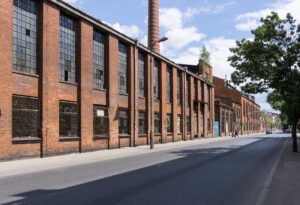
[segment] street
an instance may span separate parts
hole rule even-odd
[[[149,151],[147,146],[130,149],[130,153],[136,149],[139,154],[104,160],[92,160],[86,163],[80,162],[60,167],[38,171],[27,171],[12,173],[8,175],[1,175],[2,164],[0,162],[0,204],[49,204],[53,205],[64,204],[93,204],[110,205],[114,204],[137,205],[159,204],[164,205],[200,204],[205,205],[257,205],[265,185],[287,139],[286,135],[280,134],[271,134],[273,135],[244,137],[236,139],[232,138],[206,143],[184,143],[180,147],[172,145],[168,148],[160,149],[157,144],[154,151]]]

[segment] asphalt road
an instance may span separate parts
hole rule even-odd
[[[96,161],[91,163],[48,170],[32,173],[26,173],[10,176],[0,177],[0,204],[33,204],[44,205],[74,204],[124,205],[190,205],[255,205],[262,192],[264,185],[286,139],[279,134],[266,137],[252,137],[213,142],[208,144],[187,146],[182,148],[176,148],[134,156],[102,161]]]

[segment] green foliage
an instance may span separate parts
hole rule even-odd
[[[254,36],[253,40],[248,40],[244,39],[236,42],[236,47],[230,49],[233,55],[228,59],[233,67],[237,69],[231,76],[233,83],[240,85],[242,90],[247,93],[254,93],[269,92],[269,90],[274,90],[269,96],[268,100],[274,109],[280,110],[282,112],[288,117],[290,121],[298,120],[300,117],[299,111],[300,103],[299,97],[300,93],[300,71],[299,67],[300,63],[300,25],[296,26],[295,19],[288,13],[285,19],[280,19],[277,13],[272,12],[271,15],[261,19],[261,26],[251,32]]]
[[[295,21],[289,13],[285,19],[280,19],[278,15],[273,12],[270,16],[261,19],[262,25],[252,32],[254,36],[254,40],[246,40],[236,41],[237,47],[230,49],[233,54],[228,60],[230,61],[232,67],[236,68],[236,70],[232,75],[232,80],[235,84],[240,85],[243,91],[249,93],[253,93],[268,92],[270,88],[282,90],[293,89],[294,84],[290,82],[299,81],[300,77],[298,64],[300,64],[299,59],[300,40],[299,35],[299,25],[296,29]]]
[[[247,93],[259,93],[272,91],[268,98],[269,103],[276,109],[281,111],[282,115],[287,117],[288,121],[292,124],[293,151],[297,153],[297,138],[296,127],[300,117],[300,29],[300,25],[296,26],[296,22],[289,13],[285,19],[280,19],[277,13],[272,12],[271,15],[261,19],[261,26],[251,32],[254,36],[253,40],[242,40],[236,42],[237,47],[230,49],[233,54],[228,60],[232,67],[237,69],[231,76],[233,83],[240,85],[243,91]]]
[[[203,46],[200,52],[200,60],[201,60],[209,65],[210,65],[210,59],[211,61],[210,57],[210,54],[208,50],[207,50],[205,46]]]

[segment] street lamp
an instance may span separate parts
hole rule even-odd
[[[158,40],[152,43],[150,49],[150,55],[151,53],[150,62],[150,80],[150,112],[151,126],[150,133],[150,149],[153,149],[154,147],[154,121],[153,104],[153,94],[154,96],[153,89],[153,69],[154,71],[153,62],[153,50],[154,46],[158,43],[164,42],[165,41],[169,39],[167,37],[163,37]]]

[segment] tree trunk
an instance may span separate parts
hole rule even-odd
[[[297,125],[298,119],[296,122],[295,120],[292,124],[292,132],[293,146],[293,152],[298,152],[297,136]]]

